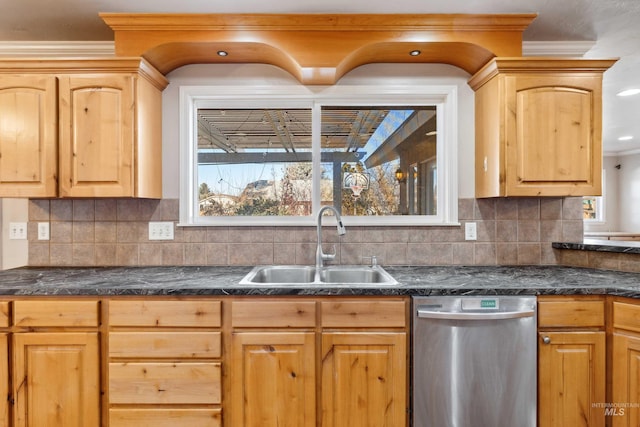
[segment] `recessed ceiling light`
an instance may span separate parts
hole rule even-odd
[[[634,88],[635,89],[630,89],[622,91],[618,93],[617,92],[617,96],[623,97],[635,95],[640,94],[640,89]]]
[[[419,50],[413,50],[408,53],[412,56],[417,56],[421,54],[421,51]]]
[[[628,141],[633,139],[633,136],[622,136],[617,139],[620,141]]]
[[[228,56],[228,52],[223,50],[221,50],[217,52],[217,55],[223,57],[224,57]]]
[[[434,131],[430,131],[425,134],[425,136],[433,136],[437,134],[437,131],[433,130]]]

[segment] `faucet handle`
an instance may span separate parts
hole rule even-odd
[[[377,257],[376,255],[373,255],[369,256],[364,256],[361,258],[366,259],[370,259],[371,261],[371,267],[374,267],[378,265],[377,261]]]
[[[334,260],[336,256],[336,246],[334,245],[332,246],[333,250],[333,253],[327,253],[321,252],[322,256],[322,259],[328,261]]]

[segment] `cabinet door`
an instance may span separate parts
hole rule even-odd
[[[515,112],[515,117],[507,115],[507,171],[506,175],[507,195],[535,196],[540,195],[599,195],[601,191],[601,92],[600,77],[584,76],[579,77],[511,76],[506,79],[508,98],[507,112]]]
[[[127,75],[98,75],[87,77],[60,77],[59,111],[60,129],[60,196],[65,197],[133,197],[134,127],[135,112],[134,97],[134,77]]]
[[[406,333],[345,332],[334,332],[322,334],[322,427],[391,427],[407,425],[406,417],[407,401],[406,395],[407,367]]]
[[[9,363],[8,340],[8,334],[2,333],[0,336],[0,396],[10,396],[9,383]],[[0,426],[6,426],[10,425],[9,399],[0,399]]]
[[[0,197],[55,197],[57,193],[57,150],[56,80],[53,76],[26,75],[22,76],[3,76],[0,82]]]
[[[612,402],[624,405],[630,403],[628,407],[623,406],[619,407],[607,408],[607,415],[612,417],[612,427],[635,427],[640,425],[640,410],[636,407],[640,399],[640,338],[636,336],[632,336],[618,333],[614,333],[613,338],[612,389]]]
[[[14,417],[14,427],[96,427],[100,425],[99,406],[99,350],[97,333],[18,333],[13,335],[13,391],[15,400]]]
[[[315,334],[310,332],[286,332],[241,332],[232,334],[232,356],[230,361],[231,379],[231,425],[239,427],[309,427],[316,426],[315,372]]]
[[[605,423],[604,410],[593,404],[605,402],[605,332],[540,332],[538,359],[539,427],[580,427],[603,427]]]

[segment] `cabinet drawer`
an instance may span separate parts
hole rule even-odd
[[[109,351],[110,357],[129,358],[216,358],[221,356],[221,333],[217,332],[109,332]]]
[[[69,301],[53,300],[47,301],[37,300],[35,301],[15,301],[13,311],[14,323],[16,326],[33,327],[95,327],[99,325],[99,301]]]
[[[109,395],[111,404],[219,404],[221,400],[221,363],[109,363]]]
[[[316,303],[313,301],[301,301],[297,300],[281,301],[270,301],[261,300],[257,301],[234,301],[232,304],[232,327],[314,327],[316,323]]]
[[[222,425],[221,420],[221,409],[143,409],[138,408],[134,409],[111,409],[109,412],[109,427],[139,427],[143,426],[164,427],[186,426],[191,427],[219,427]]]
[[[8,327],[9,325],[9,302],[0,302],[0,327]]]
[[[122,301],[118,300],[109,302],[109,317],[111,326],[173,327],[221,327],[221,306],[220,301],[195,300],[189,301]]]
[[[584,300],[552,300],[544,301],[538,301],[538,325],[540,328],[549,327],[604,327],[605,321],[605,306],[604,301]]]
[[[362,301],[324,301],[321,306],[322,316],[322,326],[332,328],[373,327],[405,327],[407,322],[406,315],[406,305],[404,301],[394,301],[364,300]]]
[[[617,302],[613,302],[613,322],[614,328],[630,330],[636,332],[640,332],[640,305]]]

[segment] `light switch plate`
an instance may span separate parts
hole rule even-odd
[[[38,226],[37,231],[37,239],[40,240],[49,240],[50,238],[50,232],[49,223],[47,222],[38,222],[37,225]]]
[[[174,223],[169,221],[170,222],[149,222],[149,240],[174,240]]]
[[[23,222],[9,222],[9,240],[27,240],[27,223]]]
[[[465,240],[477,240],[477,230],[476,223],[474,222],[468,222],[466,223],[465,224]]]

